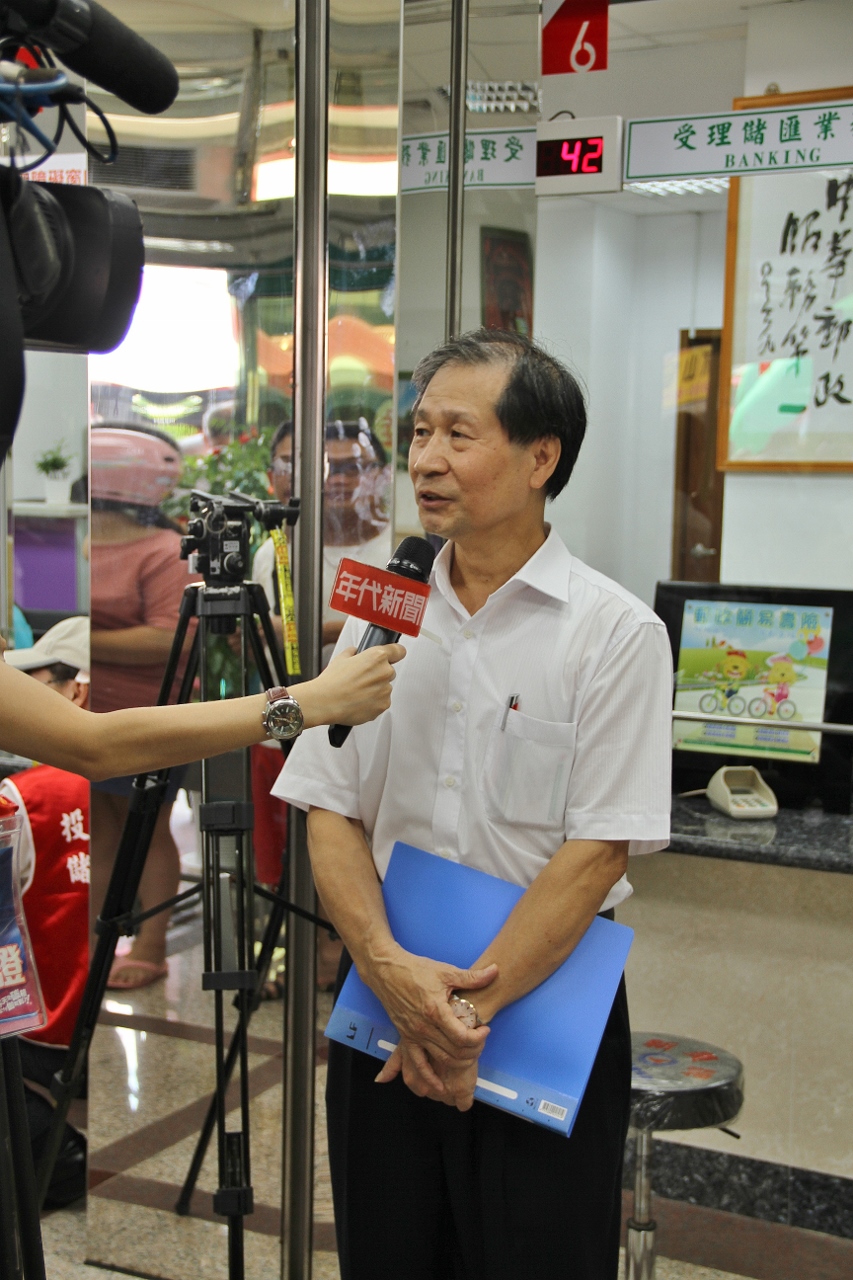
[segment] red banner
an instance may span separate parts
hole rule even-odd
[[[430,592],[430,585],[345,558],[340,563],[329,603],[331,608],[388,629],[412,636],[419,634]]]
[[[608,65],[608,0],[554,0],[543,0],[542,55],[542,75],[549,75],[604,70]]]

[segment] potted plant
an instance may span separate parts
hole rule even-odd
[[[64,440],[60,440],[36,457],[36,468],[44,476],[45,498],[46,503],[68,503],[70,496],[69,470],[73,460],[72,456],[66,453]]]

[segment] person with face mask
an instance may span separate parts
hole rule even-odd
[[[323,643],[330,646],[337,640],[343,625],[343,616],[330,609],[328,604],[340,560],[346,556],[383,569],[391,555],[391,532],[387,498],[390,486],[389,466],[386,451],[363,417],[355,422],[336,421],[327,425],[325,431],[326,477],[324,487],[323,520]],[[274,497],[287,504],[293,492],[293,423],[286,421],[281,423],[272,439],[269,477]],[[264,586],[273,615],[273,624],[281,635],[281,611],[275,580],[275,560],[272,540],[267,540],[256,553],[253,563],[253,579]]]
[[[18,867],[27,924],[47,1014],[47,1024],[18,1038],[25,1079],[49,1090],[54,1073],[61,1068],[75,1025],[88,972],[88,917],[90,872],[89,785],[80,775],[42,763],[0,781],[0,795],[17,805],[23,819]],[[9,663],[77,707],[86,708],[89,695],[89,620],[84,617],[71,617],[53,626],[32,646],[14,650],[8,656]],[[85,1137],[68,1125],[46,1201],[48,1209],[69,1203],[85,1194]],[[34,1156],[38,1160],[51,1121],[52,1105],[29,1085],[24,1092]]]

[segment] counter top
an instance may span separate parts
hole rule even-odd
[[[758,821],[734,820],[712,808],[704,796],[684,798],[673,797],[670,851],[683,854],[853,874],[853,816],[825,813],[819,809],[792,810],[782,808],[774,819]]]

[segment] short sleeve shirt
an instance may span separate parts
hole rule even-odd
[[[330,747],[326,728],[309,729],[300,737],[273,789],[276,795],[300,807],[319,806],[362,821],[379,875],[384,875],[394,843],[401,840],[527,887],[567,839],[626,840],[632,854],[664,849],[669,840],[672,664],[666,629],[653,612],[624,589],[573,557],[552,530],[540,550],[471,617],[450,584],[452,545],[444,546],[434,565],[431,594],[420,636],[404,642],[408,651],[394,684],[391,709],[370,724],[355,727],[341,750]],[[625,877],[613,887],[603,907],[615,906],[632,892]],[[364,625],[348,619],[338,645],[356,644]]]
[[[190,575],[187,562],[180,557],[181,539],[177,531],[158,528],[145,538],[129,543],[93,543],[91,547],[91,624],[93,630],[114,630],[145,626],[174,631],[177,625],[183,593],[188,583],[199,580],[197,575]],[[151,663],[119,664],[93,661],[91,675],[91,706],[93,711],[102,712],[129,707],[153,705],[157,700],[165,664],[163,658]]]

